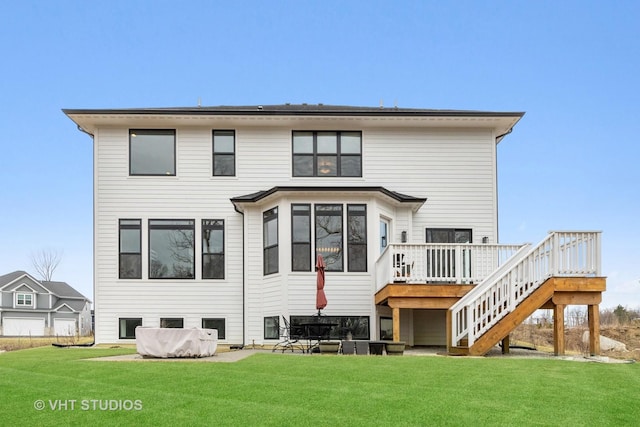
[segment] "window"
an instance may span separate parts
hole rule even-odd
[[[313,176],[320,177],[362,177],[361,132],[329,132],[293,131],[293,177]]]
[[[472,243],[472,230],[469,229],[426,228],[426,243]]]
[[[389,221],[385,219],[381,219],[380,222],[380,253],[382,253],[387,246],[389,242]]]
[[[235,176],[235,132],[232,130],[213,130],[213,176]]]
[[[380,340],[393,340],[393,319],[389,317],[380,317]]]
[[[135,330],[137,326],[142,326],[142,318],[119,318],[119,339],[135,339]]]
[[[279,316],[264,317],[264,339],[279,339]]]
[[[16,306],[23,307],[32,307],[33,305],[33,294],[18,293],[17,295],[16,293]]]
[[[278,210],[277,207],[263,213],[263,265],[264,275],[276,273],[278,272],[279,263],[278,252]]]
[[[343,228],[342,205],[327,205],[319,204],[315,206],[315,227],[316,253],[322,255],[327,266],[326,271],[343,271],[343,241],[342,243]]]
[[[202,328],[209,329],[216,329],[218,332],[218,339],[223,340],[225,339],[225,319],[221,318],[202,318]]]
[[[348,256],[348,271],[353,272],[367,272],[367,238],[366,215],[366,205],[347,205],[347,234]]]
[[[175,147],[175,130],[150,130],[132,129],[129,134],[130,170],[130,175],[167,175],[176,176]]]
[[[149,278],[154,279],[162,278],[181,279],[193,279],[195,270],[194,263],[194,220],[163,220],[151,219],[149,223]]]
[[[119,222],[119,279],[141,279],[141,219],[121,219]]]
[[[292,204],[292,271],[311,271],[311,206],[308,204]]]
[[[183,328],[183,318],[161,318],[160,321],[160,327],[163,328]]]
[[[210,220],[204,219],[202,222],[202,279],[224,279],[225,270],[224,247],[224,220]]]
[[[370,340],[370,324],[368,316],[322,316],[322,320],[335,325],[330,328],[328,339],[345,339],[350,332],[353,339],[362,340]],[[297,330],[305,330],[301,325],[305,323],[312,323],[317,322],[317,316],[290,316],[291,328]]]

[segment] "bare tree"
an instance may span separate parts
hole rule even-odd
[[[31,254],[32,265],[40,277],[41,281],[51,281],[54,273],[62,258],[62,254],[56,250],[52,249],[44,249]]]

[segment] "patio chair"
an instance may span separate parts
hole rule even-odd
[[[355,354],[355,343],[354,341],[346,340],[342,340],[341,345],[342,350],[342,354],[348,355],[352,355]]]
[[[296,350],[301,350],[304,354],[305,349],[303,344],[299,342],[297,335],[292,335],[291,326],[288,320],[283,316],[282,317],[284,326],[280,328],[280,341],[273,347],[272,352],[274,352],[277,350],[281,350],[283,354],[285,351],[290,350],[293,352]]]
[[[356,354],[359,355],[368,355],[369,353],[369,341],[363,340],[362,341],[358,340],[360,341],[355,341],[355,346]]]

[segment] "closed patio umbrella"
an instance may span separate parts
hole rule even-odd
[[[325,279],[325,271],[326,265],[322,256],[323,255],[318,255],[317,258],[316,268],[317,274],[317,287],[316,304],[316,308],[318,311],[318,316],[320,316],[320,310],[326,307],[327,303],[326,295],[324,291]]]

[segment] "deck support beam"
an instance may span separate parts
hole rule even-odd
[[[565,347],[564,324],[564,313],[565,305],[558,304],[554,306],[554,318],[553,322],[554,342],[554,353],[556,356],[565,354]]]
[[[599,304],[593,304],[588,306],[588,312],[589,334],[589,350],[591,356],[596,356],[600,354],[600,331]]]
[[[506,335],[502,340],[502,354],[509,354],[510,350],[509,345],[510,347],[510,335]]]
[[[392,313],[393,335],[393,341],[401,341],[400,336],[400,308],[396,307],[392,307]]]

